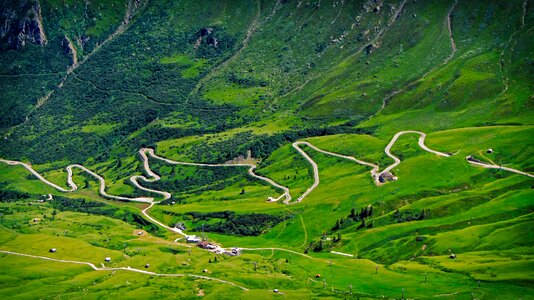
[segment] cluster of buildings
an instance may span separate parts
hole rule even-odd
[[[199,248],[207,250],[213,252],[217,254],[227,254],[225,255],[235,256],[240,255],[241,251],[242,250],[236,247],[230,248],[231,249],[224,248],[214,243],[202,240],[203,239],[194,235],[189,235],[187,236],[186,237],[186,242],[191,243],[196,243]]]

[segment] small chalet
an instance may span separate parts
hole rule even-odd
[[[397,176],[396,178],[392,173],[388,172],[384,172],[380,174],[378,179],[380,183],[385,183],[387,181],[393,181],[397,180]]]
[[[216,249],[216,245],[212,243],[205,241],[199,241],[197,244],[197,246],[203,249],[213,250]]]

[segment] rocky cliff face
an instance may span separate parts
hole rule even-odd
[[[65,35],[63,41],[62,40],[62,45],[64,53],[68,55],[70,57],[71,63],[71,67],[77,66],[78,64],[78,56],[76,48],[71,40]]]
[[[0,40],[7,42],[12,49],[19,49],[28,43],[32,43],[38,45],[43,45],[47,43],[47,38],[44,29],[42,20],[41,7],[39,1],[26,1],[22,0],[9,3],[9,0],[0,7]]]

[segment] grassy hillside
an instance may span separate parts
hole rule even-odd
[[[148,214],[168,227],[182,222],[188,232],[229,247],[248,248],[239,256],[217,255],[186,243],[181,236],[154,223],[142,212],[148,204],[109,200],[99,195],[99,181],[75,168],[76,191],[64,193],[44,184],[22,166],[0,165],[0,295],[10,298],[229,298],[366,298],[529,299],[533,297],[534,236],[529,231],[534,223],[533,178],[497,168],[487,169],[469,164],[465,157],[534,174],[533,49],[532,35],[534,6],[528,1],[129,1],[5,1],[0,4],[0,21],[7,25],[0,29],[0,159],[25,161],[51,182],[68,189],[66,166],[77,162],[104,177],[108,194],[126,197],[154,197],[156,201],[164,200],[161,194],[140,190],[129,179],[135,175],[149,176],[137,151],[144,146],[154,148],[157,155],[177,161],[219,164],[248,158],[258,164],[254,172],[290,189],[292,204],[265,201],[283,194],[281,190],[247,173],[248,167],[174,165],[149,157],[150,168],[162,179],[140,183],[146,188],[170,192],[172,197],[153,206]],[[300,146],[318,166],[320,183],[301,203],[295,203],[314,182],[314,170],[309,161],[290,144],[304,140],[323,150],[346,155],[386,168],[395,161],[384,152],[392,137],[401,130],[419,130],[427,133],[425,144],[433,150],[453,154],[447,157],[431,154],[418,146],[419,134],[402,134],[390,150],[402,162],[390,171],[399,179],[376,186],[369,167]],[[23,26],[24,46],[13,47],[14,26]],[[44,30],[45,44],[31,39],[36,29]]]

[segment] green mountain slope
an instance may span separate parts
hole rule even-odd
[[[49,181],[65,189],[72,188],[66,166],[79,163],[103,177],[107,193],[125,198],[154,197],[157,204],[122,202],[102,196],[96,176],[74,168],[73,179],[79,189],[65,193],[51,187],[19,164],[0,162],[0,250],[1,276],[0,295],[24,298],[92,295],[96,297],[168,298],[201,296],[216,298],[272,297],[277,288],[289,298],[374,298],[529,299],[533,294],[534,237],[530,231],[533,223],[534,123],[534,64],[534,5],[528,1],[317,1],[169,1],[165,0],[79,1],[24,0],[0,2],[0,122],[0,158],[25,162]],[[249,248],[237,257],[218,255],[176,241],[177,233],[164,228],[185,225],[187,234],[205,235],[222,246]],[[390,170],[397,179],[378,185],[371,164],[381,171],[394,162],[393,155],[401,161]],[[96,264],[92,269],[55,261],[41,261],[54,246],[58,259]],[[147,164],[161,179],[152,176],[138,152],[142,147],[154,148],[155,154],[175,162],[147,157]],[[387,150],[394,135],[407,129],[427,133],[424,150],[418,133],[402,134]],[[203,275],[211,278],[168,278],[160,274]],[[111,257],[113,270],[99,268],[103,257]],[[290,201],[284,191],[258,175],[289,189]],[[248,166],[231,166],[237,162],[258,165],[252,172]],[[156,274],[133,273],[125,267],[149,271]],[[139,188],[131,177],[146,176]],[[51,274],[34,273],[39,268],[54,269]],[[301,145],[302,153],[293,144],[305,140],[313,145]],[[51,194],[53,201],[36,201],[44,195]],[[172,198],[167,199],[153,190],[169,192]],[[212,165],[179,164],[175,161],[204,163]],[[54,280],[58,285],[55,291],[46,287]],[[489,164],[494,168],[481,168],[477,163]],[[7,251],[38,256],[25,257]],[[36,260],[34,267],[26,259]]]

